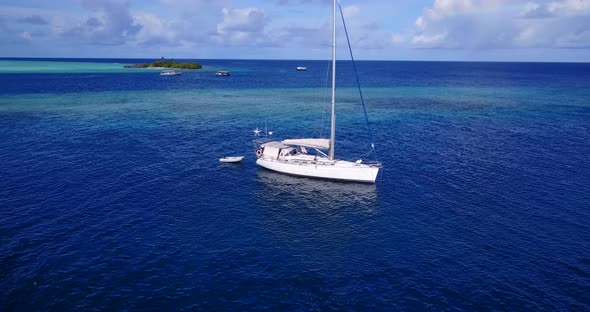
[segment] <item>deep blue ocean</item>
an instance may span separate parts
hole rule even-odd
[[[423,310],[590,311],[590,64],[559,63],[357,62],[376,150],[371,156],[385,165],[375,185],[342,183],[285,176],[256,167],[252,129],[266,127],[276,139],[324,134],[328,61],[199,60],[205,68],[165,78],[152,70],[119,70],[117,65],[151,60],[77,59],[56,60],[73,68],[51,71],[52,60],[37,59],[40,71],[23,71],[18,60],[1,59],[5,65],[15,61],[15,70],[0,73],[0,311],[177,310],[272,310],[276,311],[339,310]],[[339,62],[338,72],[336,156],[353,161],[369,150],[370,141],[350,62]],[[220,164],[221,155],[246,155],[241,164]],[[230,70],[230,77],[215,77],[215,70]],[[296,72],[296,66],[308,66],[307,72]],[[89,61],[91,69],[78,67]]]

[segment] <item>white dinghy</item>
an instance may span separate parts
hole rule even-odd
[[[225,156],[219,159],[219,161],[223,163],[235,163],[240,162],[243,160],[244,156],[229,156],[225,157]]]

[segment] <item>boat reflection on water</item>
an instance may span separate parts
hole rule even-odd
[[[261,169],[257,171],[258,182],[262,186],[258,193],[259,199],[267,203],[273,203],[284,208],[288,208],[289,206],[313,208],[318,211],[333,212],[344,209],[352,212],[374,214],[378,209],[378,202],[376,185],[370,184],[339,182],[301,177],[297,177],[273,172],[268,170]]]
[[[273,172],[260,168],[257,172],[257,184],[255,193],[256,209],[253,213],[262,231],[257,236],[271,246],[279,246],[276,250],[277,263],[283,271],[286,266],[292,267],[294,274],[300,278],[327,280],[354,267],[362,266],[365,260],[366,249],[374,250],[379,240],[367,240],[368,237],[379,237],[376,233],[380,229],[381,213],[376,186],[371,184],[347,183],[296,177]]]

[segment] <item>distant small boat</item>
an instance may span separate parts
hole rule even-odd
[[[300,66],[295,69],[298,71],[307,71],[307,67],[301,66]]]
[[[239,162],[243,160],[244,156],[231,156],[229,157],[223,157],[219,159],[220,162],[227,163],[234,163]]]
[[[172,76],[181,75],[181,73],[180,71],[172,70],[164,70],[160,72],[161,77],[162,76]]]
[[[230,72],[228,71],[217,71],[216,74],[218,76],[230,76]]]

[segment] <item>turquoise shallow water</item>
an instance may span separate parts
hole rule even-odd
[[[169,80],[155,73],[56,73],[0,75],[0,216],[1,310],[207,309],[342,310],[390,309],[479,310],[587,310],[590,267],[590,197],[590,149],[590,69],[587,64],[564,64],[359,62],[359,67],[379,158],[385,166],[377,185],[347,184],[288,177],[257,168],[251,141],[253,128],[267,126],[279,138],[314,135],[326,128],[322,122],[326,93],[322,88],[325,62],[261,61],[227,61],[211,61],[211,68],[232,68],[232,77],[218,79],[211,71],[195,71]],[[339,75],[337,156],[354,160],[366,152],[369,142],[350,72],[344,63]],[[245,154],[242,165],[224,165],[217,161],[222,154]],[[309,72],[295,72],[295,66],[308,65]]]
[[[124,63],[103,63],[81,62],[69,62],[47,61],[30,61],[0,60],[0,73],[6,74],[27,73],[111,73],[140,71],[137,69],[127,69],[123,68]],[[158,69],[143,69],[144,71],[149,70],[154,71]]]
[[[127,64],[148,63],[153,62],[153,60],[133,59],[106,60],[101,59],[91,60],[82,59],[79,61],[74,60],[65,61],[57,59],[55,60],[34,60],[12,59],[0,59],[0,74],[21,74],[25,73],[42,74],[40,73],[55,74],[72,73],[77,74],[84,73],[89,74],[112,73],[151,73],[163,70],[159,68],[143,68],[139,69],[129,68],[122,67]],[[221,70],[221,67],[214,65],[206,65],[199,71],[204,72],[211,72]],[[226,69],[241,71],[248,70],[243,68],[230,67]]]

